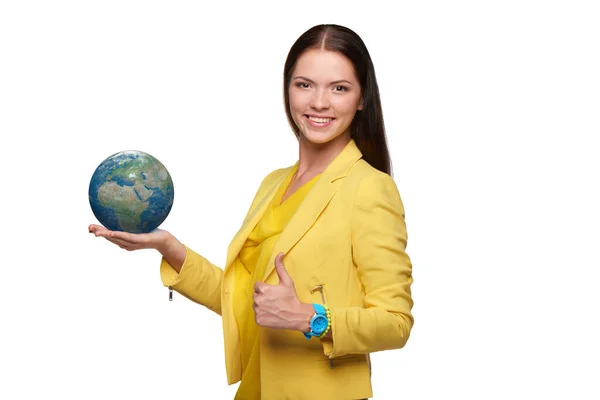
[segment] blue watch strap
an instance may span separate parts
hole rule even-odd
[[[304,336],[309,339],[314,336],[318,336],[327,328],[328,320],[326,310],[321,304],[313,303],[316,315],[313,316],[309,324],[310,326],[310,332],[303,332]]]
[[[313,308],[314,306],[315,311],[317,314],[326,316],[326,311],[322,304],[313,303]]]

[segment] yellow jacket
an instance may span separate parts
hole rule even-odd
[[[396,185],[390,176],[375,169],[362,159],[362,154],[352,139],[321,175],[280,236],[269,259],[263,281],[269,284],[278,284],[278,277],[274,269],[274,257],[281,252],[286,253],[283,261],[294,282],[299,301],[307,303],[322,303],[321,291],[331,310],[332,338],[306,340],[301,331],[260,329],[262,399],[356,399],[372,397],[370,353],[404,347],[413,324],[411,286],[413,280],[411,262],[405,251],[407,238],[403,206]],[[235,235],[228,249],[225,270],[221,269],[188,248],[186,258],[179,274],[163,259],[160,267],[162,282],[191,300],[203,305],[222,316],[227,376],[229,385],[241,380],[241,368],[239,332],[233,311],[232,297],[234,278],[232,266],[248,236],[266,209],[281,183],[292,167],[272,171],[262,182],[239,231]]]

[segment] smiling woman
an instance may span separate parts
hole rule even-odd
[[[339,53],[322,49],[311,49],[304,52],[297,61],[289,90],[290,113],[295,124],[304,137],[313,143],[326,143],[336,141],[347,143],[350,137],[350,132],[349,128],[357,111],[363,108],[359,82],[351,62],[345,57]]]
[[[303,137],[311,137],[319,143],[319,135],[335,139],[342,143],[350,138],[354,140],[362,153],[362,158],[375,168],[391,175],[391,166],[385,133],[381,103],[375,71],[370,55],[363,41],[353,30],[337,25],[318,25],[305,32],[294,44],[290,50],[284,68],[284,101],[288,122],[294,133],[299,138],[301,149],[303,145]],[[314,120],[320,117],[339,119],[331,131],[321,135],[317,130],[302,130],[307,126],[314,128],[321,127],[320,123],[327,127],[327,120]]]
[[[230,243],[224,270],[180,242],[168,232],[157,230],[148,234],[133,234],[109,231],[97,225],[90,226],[90,231],[128,250],[154,248],[163,255],[160,270],[163,284],[222,316],[228,384],[241,382],[235,399],[360,399],[372,397],[370,353],[404,347],[413,325],[411,287],[413,281],[411,261],[405,251],[407,238],[402,201],[392,177],[378,90],[373,64],[365,45],[356,32],[338,25],[317,25],[301,35],[291,48],[284,67],[284,101],[288,121],[299,142],[299,159],[294,165],[274,170],[262,182],[241,227]]]

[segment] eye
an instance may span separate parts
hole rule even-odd
[[[334,87],[334,91],[344,92],[348,90],[345,86],[344,86],[339,85]]]
[[[309,84],[305,82],[300,82],[296,84],[296,87],[303,88],[308,88],[309,86]]]

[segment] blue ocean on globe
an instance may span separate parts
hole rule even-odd
[[[100,223],[109,230],[122,231],[133,233],[147,233],[155,229],[164,222],[172,207],[174,199],[174,186],[170,175],[164,165],[154,157],[141,151],[131,150],[114,154],[103,161],[94,172],[90,182],[89,191],[89,200],[93,213]]]

